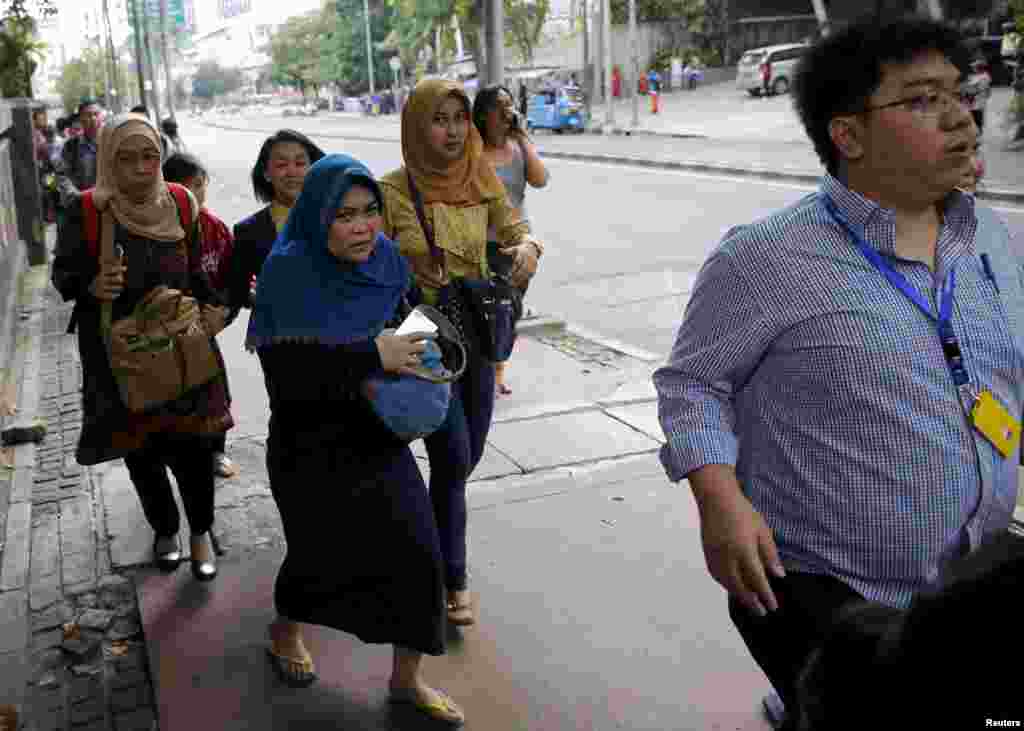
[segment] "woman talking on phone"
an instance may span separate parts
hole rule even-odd
[[[504,86],[494,85],[483,88],[476,96],[473,107],[473,121],[484,142],[484,158],[490,161],[505,187],[513,218],[530,226],[525,207],[525,194],[527,182],[532,188],[542,188],[547,185],[550,175],[533,144],[523,129],[521,119],[515,110],[515,104],[511,91]],[[507,274],[512,263],[510,258],[499,253],[494,228],[488,230],[488,257],[491,268],[496,273]],[[496,363],[495,376],[497,395],[507,395],[512,392],[505,380],[506,362]]]

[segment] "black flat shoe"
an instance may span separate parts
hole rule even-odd
[[[161,571],[169,573],[175,571],[179,566],[182,560],[182,553],[179,539],[175,535],[175,546],[172,550],[164,552],[159,552],[158,547],[161,537],[157,537],[154,541],[154,545],[153,549],[156,565]]]

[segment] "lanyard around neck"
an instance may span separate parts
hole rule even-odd
[[[912,302],[931,320],[937,324],[945,358],[957,387],[969,385],[970,379],[963,362],[961,350],[951,324],[953,300],[956,283],[955,269],[951,267],[945,278],[937,298],[938,302],[938,313],[934,311],[930,302],[901,274],[893,269],[880,253],[866,241],[863,235],[853,227],[840,212],[829,195],[823,195],[824,204],[831,218],[847,232],[863,255],[890,283],[894,287]]]

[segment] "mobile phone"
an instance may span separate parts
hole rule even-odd
[[[115,244],[114,249],[114,255],[117,260],[119,264],[123,264],[125,253],[124,247],[120,244]]]
[[[413,310],[410,314],[401,324],[395,332],[396,336],[416,333],[429,337],[436,335],[438,328],[436,324],[418,310]]]

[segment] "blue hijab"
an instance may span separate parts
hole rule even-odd
[[[379,204],[384,204],[380,188],[365,165],[345,155],[328,155],[309,169],[300,195],[260,272],[245,346],[250,351],[279,342],[305,342],[336,346],[376,337],[395,313],[399,302],[411,283],[410,268],[394,243],[380,233],[375,248],[367,262],[359,264],[343,262],[331,254],[327,247],[329,229],[345,195],[354,184],[364,186],[374,194]]]

